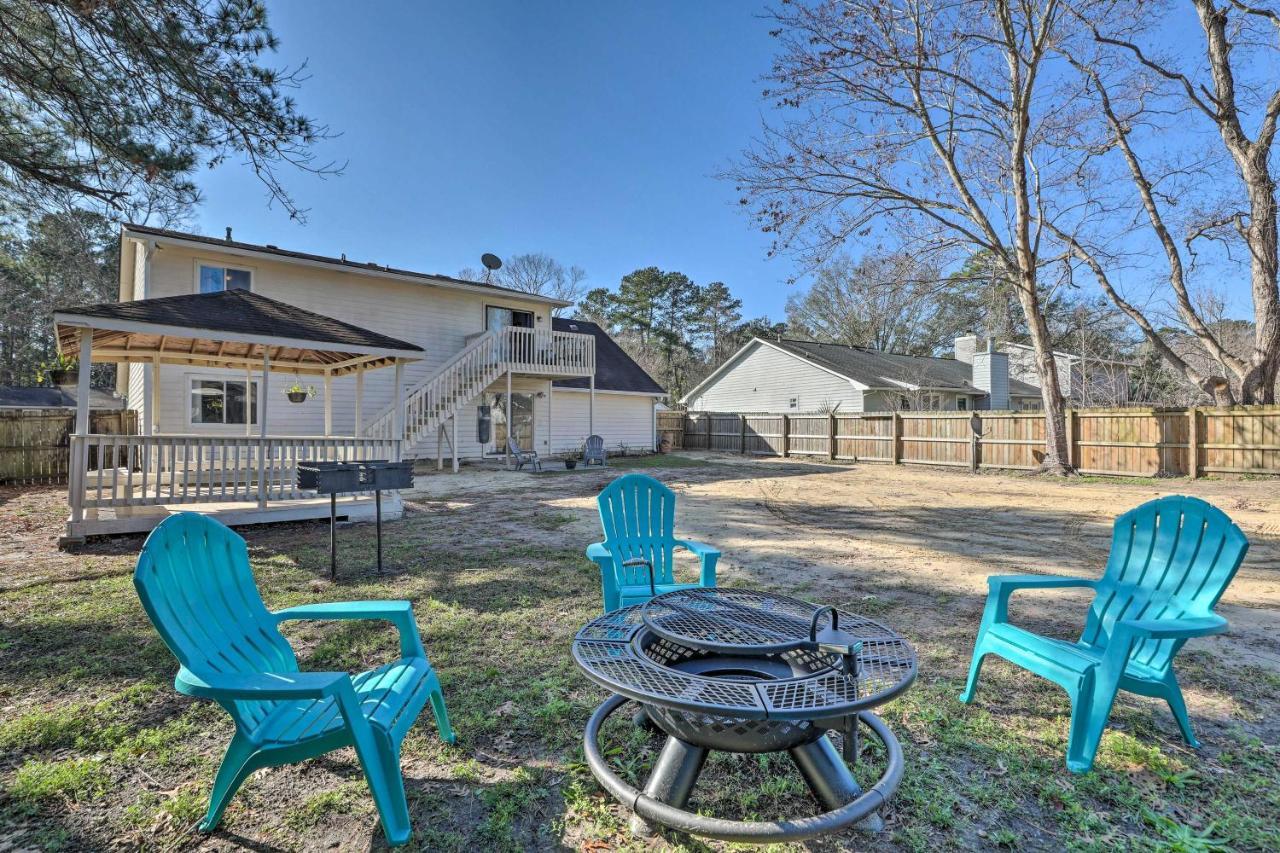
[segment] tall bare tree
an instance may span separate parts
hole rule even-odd
[[[786,304],[787,323],[792,332],[821,341],[909,354],[932,354],[933,342],[930,338],[930,320],[938,304],[934,298],[939,291],[941,277],[936,268],[921,263],[909,255],[900,254],[870,255],[855,263],[848,255],[837,255],[818,268],[812,285],[804,292],[791,295]]]
[[[1068,467],[1064,406],[1042,304],[1041,267],[1051,260],[1042,256],[1041,196],[1072,178],[1043,153],[1045,141],[1071,126],[1074,102],[1044,70],[1066,11],[1057,0],[995,0],[983,4],[941,0],[816,0],[790,3],[773,13],[781,46],[770,75],[775,85],[768,94],[794,116],[769,128],[732,173],[762,228],[776,235],[775,250],[789,249],[817,263],[853,240],[873,239],[877,229],[891,228],[910,252],[935,254],[987,252],[1012,283],[1024,314],[1042,382],[1046,429],[1043,469],[1062,473]]]
[[[476,281],[490,281],[497,285],[528,293],[546,296],[576,303],[584,294],[587,271],[577,266],[566,267],[559,261],[544,252],[533,252],[514,255],[507,259],[501,268],[492,274],[470,267],[462,269],[458,274],[460,278]],[[558,308],[553,311],[553,316],[561,316],[573,310],[573,305],[566,308]]]
[[[1280,55],[1280,14],[1273,3],[1255,5],[1235,0],[1191,0],[1174,4],[1134,5],[1123,15],[1091,15],[1075,9],[1077,19],[1092,38],[1066,52],[1095,105],[1093,124],[1082,122],[1077,148],[1093,154],[1081,174],[1084,195],[1069,204],[1077,215],[1070,228],[1063,217],[1049,225],[1075,258],[1084,264],[1108,296],[1139,327],[1153,349],[1184,378],[1220,404],[1274,402],[1280,362],[1280,291],[1277,287],[1277,205],[1272,163],[1280,114],[1280,89],[1273,72]],[[1222,333],[1237,326],[1216,322],[1191,277],[1211,247],[1218,248],[1217,264],[1209,269],[1216,278],[1233,273],[1232,248],[1243,247],[1254,313],[1252,342],[1243,348]],[[1116,281],[1131,264],[1134,234],[1121,226],[1126,209],[1143,227],[1165,264],[1165,284],[1181,329],[1166,329],[1158,316],[1124,296]],[[1189,33],[1199,31],[1198,53],[1160,40],[1171,32]],[[1158,27],[1171,20],[1194,19],[1198,27]],[[1192,336],[1201,352],[1187,352],[1185,336]]]

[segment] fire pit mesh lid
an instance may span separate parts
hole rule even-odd
[[[642,616],[644,623],[657,634],[671,641],[699,649],[749,655],[774,654],[799,648],[809,641],[810,627],[814,616],[821,608],[808,602],[782,595],[750,591],[713,588],[695,588],[675,591],[656,597],[643,607]],[[874,623],[853,624],[854,618],[841,615],[840,628],[861,637],[867,626],[875,636],[886,634],[886,630]],[[819,630],[830,625],[830,614],[823,614],[818,621]]]
[[[758,716],[763,709],[760,696],[751,684],[737,681],[698,677],[656,665],[636,654],[631,646],[607,642],[585,642],[580,640],[573,648],[578,660],[603,679],[628,686],[636,693],[658,700],[667,699],[687,707],[696,706],[732,711],[755,712]]]

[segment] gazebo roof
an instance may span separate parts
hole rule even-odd
[[[343,375],[360,367],[380,367],[397,361],[422,359],[424,352],[419,346],[245,290],[228,290],[219,292],[176,296],[76,307],[57,311],[54,316],[60,353],[71,358],[79,354],[81,331],[92,329],[92,361],[140,361],[215,367],[260,366],[265,353],[270,355],[272,369],[298,373]]]

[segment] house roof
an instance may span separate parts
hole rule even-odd
[[[770,339],[755,338],[738,353],[755,344],[774,347],[858,384],[867,389],[923,388],[933,390],[948,390],[977,395],[987,393],[972,384],[972,367],[967,363],[951,359],[900,354],[844,345],[782,338]],[[1040,397],[1040,389],[1010,377],[1009,382],[1010,395]],[[718,370],[685,397],[690,398],[718,375]],[[735,354],[724,366],[731,364],[739,355]]]
[[[595,339],[595,355],[596,361],[595,386],[596,390],[657,395],[665,395],[664,389],[655,381],[597,324],[585,320],[564,318],[553,318],[553,330],[559,332],[573,332],[593,335]],[[555,380],[554,387],[586,389],[590,387],[588,379],[584,378]]]
[[[245,290],[227,290],[213,293],[182,295],[68,308],[54,312],[60,352],[71,357],[79,352],[79,334],[85,328],[92,329],[95,361],[101,346],[105,360],[128,361],[162,357],[165,362],[225,366],[229,360],[260,362],[264,352],[271,351],[273,360],[283,369],[315,373],[330,371],[340,374],[354,370],[357,365],[378,366],[400,359],[422,358],[422,347]]]
[[[1119,359],[1096,356],[1089,356],[1087,360],[1091,362],[1121,365],[1127,367],[1137,366],[1135,362]],[[1011,348],[1025,351],[1034,352],[1034,348],[1030,345],[1008,341],[998,343],[997,348],[1002,351],[1006,351]],[[1085,361],[1085,357],[1077,354],[1054,350],[1052,355],[1075,361]]]
[[[165,240],[205,245],[218,250],[267,256],[283,260],[330,266],[346,270],[420,281],[426,283],[466,289],[473,289],[513,295],[523,299],[567,307],[571,302],[494,285],[433,273],[426,273],[392,267],[371,262],[350,261],[344,256],[334,257],[283,249],[271,244],[256,244],[205,236],[135,224],[126,224],[122,226],[124,235],[144,236]]]
[[[21,408],[63,408],[74,409],[76,405],[76,387],[40,387],[0,386],[0,407]],[[124,399],[107,391],[90,389],[90,409],[120,410],[124,407]]]

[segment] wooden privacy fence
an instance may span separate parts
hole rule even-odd
[[[0,484],[53,484],[67,482],[70,439],[75,427],[75,411],[60,409],[0,409]],[[90,412],[90,431],[95,434],[132,435],[137,434],[137,413],[131,410],[107,411]]]
[[[962,468],[1030,470],[1038,468],[1044,456],[1044,417],[1042,412],[972,412],[933,411],[842,414],[748,414],[685,412],[679,447],[768,456],[816,457],[842,461],[922,464]],[[1068,410],[1069,461],[1082,474],[1133,476],[1199,476],[1207,473],[1280,474],[1280,406],[1245,406],[1226,408],[1141,408]]]

